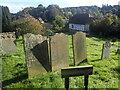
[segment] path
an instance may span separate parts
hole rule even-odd
[[[98,41],[94,39],[89,36],[87,36],[88,38],[101,44],[105,44],[102,42]],[[120,47],[112,45],[111,46],[111,47],[120,48]]]

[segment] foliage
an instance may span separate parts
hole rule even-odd
[[[53,25],[55,30],[62,30],[62,29],[65,25],[65,24],[61,16],[56,16],[54,22],[53,20]]]
[[[12,31],[11,26],[11,17],[10,12],[8,7],[0,6],[0,10],[2,10],[1,14],[2,12],[2,32],[8,32]]]
[[[12,22],[13,28],[15,28],[15,30],[17,34],[18,35],[22,35],[28,33],[40,34],[44,33],[42,25],[40,25],[40,22],[36,19],[30,15],[28,14],[24,15],[21,19],[16,20]]]
[[[54,18],[59,15],[59,16],[63,17],[63,13],[61,9],[58,5],[50,5],[47,7],[47,11],[48,10],[46,14],[47,14],[47,18],[48,22],[51,22],[56,19]]]
[[[70,15],[82,14],[87,13],[85,14],[90,14],[98,18],[102,17],[102,13],[100,13],[100,7],[94,6],[81,6],[79,7],[71,7],[63,8],[63,12],[66,12],[64,13],[68,15],[65,16],[69,16],[69,12],[73,13]]]
[[[18,53],[4,55],[2,58],[3,64],[2,63],[3,69],[3,88],[50,88],[64,88],[64,79],[61,78],[61,71],[50,72],[41,76],[40,76],[33,78],[28,78],[22,75],[27,75],[27,69],[25,59],[23,46],[23,42],[22,37],[19,37],[17,40]],[[101,60],[100,59],[102,48],[102,44],[100,44],[97,42],[90,40],[92,39],[87,38],[87,46],[88,58],[88,62],[81,63],[79,66],[88,65],[93,65],[94,69],[93,70],[93,74],[89,76],[89,82],[88,87],[91,88],[99,89],[100,88],[118,88],[118,71],[120,70],[118,66],[118,55],[115,55],[117,48],[113,47],[111,47],[110,58]],[[84,88],[84,80],[82,76],[78,77],[71,77],[70,80],[70,88]],[[73,67],[73,60],[72,45],[72,36],[69,35],[69,51],[70,63]]]
[[[31,7],[27,7],[23,9],[24,10],[18,12],[14,18],[18,19],[19,17],[20,16],[24,14],[28,14],[28,13],[34,17],[34,18],[38,18],[40,17],[46,22],[52,22],[55,18],[57,15],[64,17],[62,18],[66,18],[68,19],[72,16],[76,14],[84,14],[82,13],[91,14],[93,16],[95,16],[97,18],[103,18],[105,14],[106,15],[108,13],[114,14],[120,16],[118,12],[120,11],[119,6],[117,5],[112,6],[110,5],[103,5],[102,7],[94,6],[87,6],[73,7],[61,8],[57,5],[52,4],[52,5],[47,6],[49,7],[45,7],[41,4],[36,7],[37,8]]]
[[[77,14],[81,14],[85,13],[90,14],[98,18],[101,18],[108,13],[112,13],[113,14],[118,15],[118,10],[119,6],[117,5],[112,6],[110,5],[103,5],[102,7],[94,6],[84,6],[76,7],[72,7],[62,8],[63,10],[64,13],[65,11],[65,16],[68,16],[66,15],[69,11],[70,12],[74,15]]]
[[[120,6],[118,9],[118,15],[120,19]]]
[[[93,22],[90,26],[90,32],[98,35],[108,37],[109,35],[109,37],[113,36],[117,36],[116,35],[117,30],[116,32],[117,28],[116,30],[115,26],[118,21],[118,20],[117,16],[109,13],[110,14],[106,14],[106,16],[102,19],[93,21]]]
[[[45,8],[41,3],[40,5],[37,5],[39,6],[35,8],[33,7],[29,7],[25,8],[21,11],[19,11],[16,15],[17,18],[16,19],[20,18],[18,17],[24,14],[28,14],[28,13],[35,18],[39,18],[40,17],[46,22],[52,22],[55,18],[57,15],[64,17],[63,13],[61,9],[58,5],[49,5],[49,6]]]

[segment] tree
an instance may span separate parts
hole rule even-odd
[[[118,9],[118,15],[120,19],[120,6]]]
[[[118,29],[115,29],[116,25],[115,25],[118,21],[118,19],[116,15],[111,14],[107,14],[105,18],[101,20],[97,20],[93,22],[90,26],[90,32],[98,35],[106,36],[109,37],[107,36],[111,37],[109,36],[115,36],[115,34],[117,31],[116,30]]]
[[[64,21],[61,16],[56,16],[54,21],[53,22],[53,26],[55,30],[62,30],[65,25]]]
[[[55,18],[58,14],[59,16],[59,10],[57,8],[54,8],[50,9],[47,13],[47,18],[48,22],[53,22],[51,21],[55,20]]]
[[[10,12],[8,7],[0,6],[0,7],[2,10],[2,32],[11,32],[12,31],[11,26],[11,17]]]
[[[64,16],[62,11],[60,7],[57,5],[49,5],[47,8],[47,14],[46,12],[47,16],[46,14],[48,22],[53,22],[54,19],[55,21],[55,17],[59,15],[59,16],[63,17]]]
[[[18,36],[21,35],[28,33],[41,34],[45,33],[44,32],[43,30],[45,29],[41,26],[43,25],[40,25],[39,21],[30,15],[28,14],[25,15],[23,15],[23,17],[19,19],[12,22],[13,28],[15,28],[15,30]]]

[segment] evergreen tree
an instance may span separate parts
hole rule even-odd
[[[12,31],[11,24],[11,17],[10,12],[8,7],[0,6],[2,9],[2,32],[11,32]]]

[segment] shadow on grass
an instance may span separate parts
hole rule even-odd
[[[116,66],[115,68],[111,68],[111,70],[115,71],[120,74],[120,66]],[[119,78],[120,80],[120,77]]]
[[[93,60],[90,62],[94,62],[102,60],[103,59],[95,59],[97,60]]]
[[[3,81],[2,83],[2,87],[4,87],[13,83],[16,83],[28,78],[28,74],[27,73],[20,76],[7,80]]]

